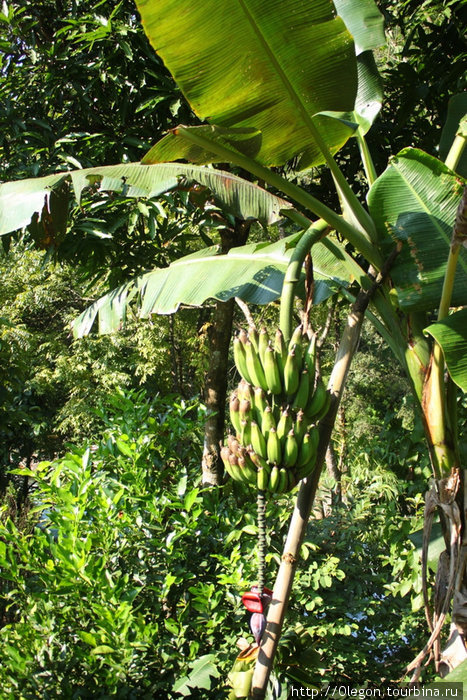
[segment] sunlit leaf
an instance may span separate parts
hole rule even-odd
[[[392,159],[389,166],[371,188],[368,200],[370,210],[377,227],[383,252],[388,256],[397,241],[403,246],[391,269],[391,277],[396,287],[400,306],[405,309],[416,310],[431,310],[437,308],[441,294],[453,227],[457,209],[462,192],[462,184],[456,176],[438,160],[417,149],[405,149]],[[452,299],[453,306],[460,306],[467,303],[467,250],[463,248],[459,257]]]
[[[192,664],[192,669],[189,675],[179,679],[175,684],[173,688],[174,692],[178,693],[184,696],[188,696],[192,694],[192,690],[197,688],[207,690],[211,689],[213,678],[219,678],[220,674],[215,665],[216,658],[214,654],[206,654],[195,660]]]
[[[462,309],[440,321],[431,325],[424,332],[433,336],[442,348],[445,360],[451,377],[456,384],[467,394],[467,309]]]
[[[38,178],[9,182],[0,184],[0,235],[8,233],[27,226],[35,214],[40,215],[44,206],[51,200],[51,193],[67,180],[71,180],[78,203],[85,188],[91,188],[115,192],[127,197],[156,197],[162,193],[180,186],[186,187],[196,183],[207,187],[220,205],[242,219],[256,219],[265,224],[270,224],[281,218],[280,210],[291,207],[286,201],[243,179],[224,171],[188,165],[169,163],[154,165],[143,165],[139,163],[128,163],[119,165],[90,168]],[[62,207],[56,211],[57,228],[63,228],[64,213]],[[48,207],[53,218],[54,211],[53,207]]]
[[[333,0],[334,4],[339,15],[343,19],[355,42],[355,49],[358,56],[363,52],[378,48],[385,43],[384,26],[384,19],[377,6],[373,0]]]
[[[97,317],[99,322],[99,333],[106,333],[119,329],[124,321],[129,302],[138,295],[140,317],[145,318],[152,314],[163,314],[174,313],[181,304],[199,306],[209,299],[227,300],[235,296],[253,304],[267,304],[280,296],[284,276],[295,241],[300,234],[295,234],[272,244],[254,243],[232,249],[227,255],[220,255],[218,246],[205,249],[179,259],[166,268],[158,269],[140,276],[99,299],[76,319],[73,325],[75,337],[88,335]],[[347,284],[347,268],[338,260],[328,269],[326,261],[333,263],[332,256],[324,248],[318,252],[314,261],[315,287],[314,303],[318,304],[330,296],[339,286]],[[338,278],[341,272],[345,273],[345,278]]]
[[[261,132],[261,145],[257,158],[264,165],[276,165],[300,155],[303,166],[323,161],[310,132],[310,120],[314,120],[329,148],[335,153],[349,137],[348,129],[342,122],[315,115],[323,111],[350,112],[354,107],[357,85],[357,76],[354,44],[343,20],[335,15],[332,3],[322,0],[305,3],[294,0],[272,0],[267,3],[257,0],[236,0],[229,3],[228,12],[223,4],[213,0],[194,3],[189,0],[138,0],[137,4],[146,33],[152,45],[163,60],[199,117],[221,127],[251,127]]]

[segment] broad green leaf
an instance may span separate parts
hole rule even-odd
[[[462,309],[442,320],[429,326],[425,329],[425,333],[432,335],[442,348],[445,360],[447,366],[451,377],[456,384],[461,388],[464,393],[467,393],[467,309]]]
[[[314,272],[317,278],[336,282],[341,287],[356,281],[358,282],[360,286],[366,289],[372,284],[365,272],[353,258],[348,253],[340,242],[328,236],[314,246],[312,250],[312,255]]]
[[[41,214],[45,203],[53,216],[54,208],[48,204],[51,199],[51,193],[66,181],[71,180],[78,203],[85,188],[92,187],[105,191],[113,191],[127,197],[155,197],[180,185],[187,186],[197,183],[208,188],[220,205],[242,219],[254,218],[265,224],[270,224],[282,218],[279,210],[292,207],[289,203],[248,181],[224,171],[172,163],[153,165],[143,165],[138,162],[118,165],[98,167],[51,175],[44,177],[4,183],[0,185],[0,235],[8,233],[27,226],[35,214]],[[57,223],[63,227],[63,208],[57,211]]]
[[[91,646],[95,648],[97,647],[97,644],[95,636],[85,631],[81,630],[77,632],[78,637],[83,641]]]
[[[430,569],[434,572],[437,572],[438,563],[440,554],[445,550],[446,546],[442,531],[442,525],[438,522],[433,524],[430,535],[428,547],[427,564]],[[416,548],[420,559],[422,555],[423,541],[423,527],[409,535],[409,538]]]
[[[440,157],[444,160],[447,156],[456,135],[459,132],[467,137],[467,91],[453,96],[449,101],[447,118],[441,134],[439,149],[440,151]],[[467,150],[465,147],[456,170],[460,175],[467,178]]]
[[[415,311],[426,311],[436,309],[439,304],[456,212],[462,192],[462,184],[457,176],[436,159],[419,150],[409,148],[402,151],[392,159],[389,166],[371,188],[368,199],[370,212],[376,224],[383,253],[388,255],[396,243],[401,242],[402,248],[391,269],[391,277],[397,289],[399,303],[402,308]],[[467,250],[462,249],[459,258],[452,300],[452,306],[461,306],[467,303]]]
[[[40,214],[49,201],[51,190],[61,184],[65,180],[66,174],[56,174],[50,176],[0,184],[0,234],[8,233],[27,226],[30,222],[34,213]]]
[[[254,243],[232,249],[227,255],[220,255],[218,245],[205,249],[179,259],[166,268],[153,270],[135,279],[102,297],[81,314],[72,325],[76,337],[88,335],[97,317],[99,322],[99,333],[105,333],[120,329],[129,303],[138,294],[140,309],[139,316],[145,318],[152,314],[164,314],[175,313],[181,304],[200,306],[209,298],[225,301],[235,296],[254,304],[267,304],[280,296],[284,276],[294,243],[300,234],[295,234],[272,244]],[[346,278],[339,279],[339,271],[347,272],[338,260],[333,268],[328,270],[326,262],[333,259],[324,248],[314,259],[315,289],[315,304],[321,303],[339,286],[346,284]]]
[[[213,654],[206,654],[195,660],[192,664],[192,669],[189,675],[179,679],[173,687],[173,691],[182,695],[187,696],[192,694],[192,690],[197,688],[207,690],[211,690],[212,678],[219,678],[220,674],[215,664],[216,656]]]
[[[343,20],[335,15],[333,5],[327,0],[304,2],[300,0],[230,0],[227,4],[214,0],[195,3],[190,0],[136,0],[145,32],[199,117],[221,127],[251,127],[261,132],[261,147],[256,159],[264,165],[279,165],[301,154],[302,165],[322,162],[322,156],[311,135],[309,122],[313,119],[331,151],[336,152],[348,138],[348,128],[341,122],[314,115],[323,111],[350,112],[354,107],[357,85],[357,76],[354,44]]]
[[[359,124],[361,132],[366,133],[370,128],[381,109],[383,96],[383,87],[381,78],[378,71],[372,50],[380,47],[385,43],[384,26],[384,19],[373,0],[333,0],[338,14],[344,21],[349,31],[353,36],[357,58],[358,89],[353,112],[347,115],[349,120]]]
[[[384,19],[373,0],[333,0],[334,4],[339,15],[344,21],[355,42],[355,50],[357,55],[370,50],[378,48],[385,44],[384,25]]]
[[[101,645],[91,649],[90,653],[93,655],[102,655],[115,653],[115,649],[107,645]]]

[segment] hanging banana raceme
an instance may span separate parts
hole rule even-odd
[[[300,325],[293,333],[288,346],[284,340],[282,332],[277,330],[272,341],[265,327],[258,333],[257,329],[242,330],[234,340],[234,358],[237,369],[242,379],[231,397],[229,407],[234,434],[228,436],[227,443],[221,450],[221,456],[226,470],[233,479],[274,494],[285,493],[295,487],[300,480],[310,475],[314,469],[319,439],[317,422],[326,415],[330,405],[330,395],[316,371],[316,336],[310,340]]]

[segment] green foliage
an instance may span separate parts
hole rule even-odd
[[[103,403],[99,414],[105,427],[100,440],[86,448],[74,448],[63,458],[18,471],[35,483],[29,528],[21,530],[5,517],[0,526],[0,551],[2,611],[0,684],[4,693],[20,697],[115,697],[128,698],[176,697],[175,689],[201,698],[210,683],[210,698],[226,697],[222,684],[236,654],[236,639],[247,634],[247,616],[239,598],[256,580],[254,499],[247,501],[242,487],[231,483],[216,491],[199,487],[200,430],[203,406],[171,397],[148,402],[142,392],[118,393]],[[276,671],[288,682],[309,679],[319,682],[326,668],[326,678],[342,678],[351,663],[357,679],[380,678],[399,666],[418,639],[420,614],[411,612],[409,597],[392,599],[385,589],[389,561],[382,560],[396,531],[400,534],[391,556],[392,563],[413,547],[407,538],[410,522],[398,509],[395,486],[386,500],[363,480],[345,505],[337,506],[329,519],[310,522],[291,605],[291,614]],[[267,517],[270,524],[268,568],[271,575],[280,556],[288,519],[288,498],[269,503]],[[399,581],[412,580],[414,559],[411,566],[398,573]]]
[[[202,377],[199,367],[199,352],[203,339],[191,330],[199,320],[197,311],[187,310],[175,318],[163,317],[156,324],[129,322],[127,329],[120,334],[103,337],[91,337],[78,341],[72,341],[69,323],[86,303],[79,278],[71,266],[44,266],[40,254],[19,246],[0,258],[2,285],[0,293],[0,374],[2,390],[0,396],[2,460],[5,465],[34,457],[41,459],[62,451],[64,439],[78,441],[95,435],[102,426],[102,419],[95,413],[99,403],[118,388],[142,386],[151,394],[168,393],[175,390],[191,397],[200,391]]]
[[[90,3],[85,0],[53,2],[49,0],[33,5],[16,0],[3,4],[0,27],[0,56],[2,63],[2,82],[0,90],[0,109],[2,177],[27,177],[59,169],[138,160],[139,154],[149,147],[151,140],[178,120],[189,120],[189,110],[171,78],[151,49],[140,27],[133,3],[128,0],[117,3],[107,1]]]
[[[384,120],[371,137],[371,145],[379,151],[385,147],[386,157],[411,143],[434,156],[437,151],[441,129],[445,123],[449,98],[454,94],[464,91],[466,87],[466,63],[464,30],[466,17],[465,3],[460,0],[425,0],[421,3],[417,0],[386,0],[380,3],[386,22],[387,47],[380,54],[386,96],[382,115]]]

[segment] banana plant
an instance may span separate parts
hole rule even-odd
[[[302,231],[274,244],[250,244],[221,256],[218,249],[205,249],[174,263],[170,268],[148,272],[95,302],[75,323],[76,335],[88,333],[97,317],[102,333],[120,327],[130,303],[139,302],[141,316],[174,312],[181,303],[199,305],[209,297],[223,300],[234,297],[261,304],[281,297],[280,327],[287,341],[291,335],[291,305],[303,273],[303,262],[310,250],[316,279],[315,302],[338,290],[352,305],[328,387],[332,398],[330,411],[321,424],[316,469],[301,483],[251,685],[251,697],[264,698],[285,615],[300,548],[338,405],[365,315],[376,326],[407,373],[422,415],[435,481],[426,512],[441,511],[450,571],[442,612],[431,613],[425,590],[430,639],[409,670],[418,676],[424,656],[434,647],[436,664],[452,668],[463,659],[441,654],[437,641],[454,593],[453,619],[464,636],[461,613],[464,561],[460,551],[465,535],[458,508],[463,508],[463,481],[455,412],[456,392],[467,388],[465,307],[467,303],[466,202],[461,158],[467,136],[466,120],[448,122],[442,141],[452,143],[444,161],[410,147],[393,156],[384,172],[377,174],[364,136],[379,113],[382,99],[381,85],[372,51],[383,43],[383,21],[372,0],[335,0],[333,4],[319,0],[243,0],[224,2],[209,0],[194,5],[188,0],[136,0],[145,31],[203,124],[196,127],[177,126],[149,151],[140,163],[54,175],[47,180],[0,184],[0,233],[28,224],[32,215],[37,225],[64,227],[68,193],[62,182],[69,178],[78,198],[84,186],[98,186],[132,196],[154,196],[184,179],[207,186],[222,205],[243,218],[256,218],[266,224],[287,216]],[[273,169],[293,159],[299,169],[325,163],[330,168],[342,209],[338,213]],[[358,200],[333,156],[352,138],[357,140],[368,185],[366,202]],[[211,167],[220,162],[246,171],[280,195]],[[467,111],[466,95],[456,98],[456,105]],[[168,180],[154,184],[162,172]]]

